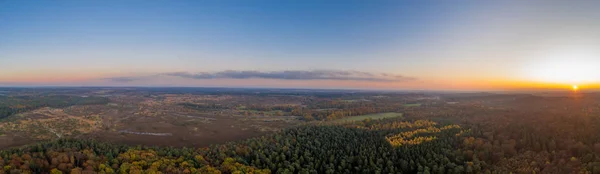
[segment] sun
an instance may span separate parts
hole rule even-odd
[[[576,91],[580,88],[576,85],[572,85],[572,90],[574,91]]]

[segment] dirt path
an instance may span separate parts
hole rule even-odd
[[[59,138],[63,137],[53,129],[48,127],[46,124],[43,124],[44,128],[48,129],[49,131],[53,133]]]

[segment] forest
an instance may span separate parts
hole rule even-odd
[[[0,152],[0,162],[3,166],[3,173],[79,173],[88,172],[111,173],[281,173],[381,173],[450,172],[457,173],[482,171],[482,162],[470,163],[453,151],[453,147],[462,143],[461,137],[466,135],[464,129],[457,125],[443,126],[435,122],[423,120],[408,121],[398,120],[368,120],[342,125],[312,125],[293,128],[275,134],[203,148],[165,148],[141,146],[127,146],[108,144],[90,140],[63,139]]]

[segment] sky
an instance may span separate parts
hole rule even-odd
[[[0,0],[0,86],[170,86],[320,88],[376,89],[495,90],[569,88],[574,84],[587,89],[600,87],[600,13],[600,1],[543,1],[539,0],[479,1],[472,0],[456,1],[365,1],[361,0],[301,1],[232,1],[169,1],[165,0],[147,1],[136,0],[124,1],[71,1],[67,0],[39,1]]]

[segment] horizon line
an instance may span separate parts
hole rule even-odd
[[[246,87],[242,86],[109,86],[94,86],[76,85],[72,86],[58,85],[16,85],[12,86],[0,85],[0,88],[210,88],[233,89],[273,89],[296,90],[333,90],[352,91],[395,92],[475,92],[473,93],[482,92],[489,92],[512,93],[516,93],[523,92],[528,93],[551,92],[573,92],[573,91],[561,89],[550,89],[546,88],[540,89],[513,89],[509,90],[505,89],[438,89],[388,89],[366,88],[317,88],[319,87],[311,88],[305,88],[283,87],[254,87],[250,86]],[[600,89],[579,89],[577,92],[579,93],[594,92],[600,92]]]

